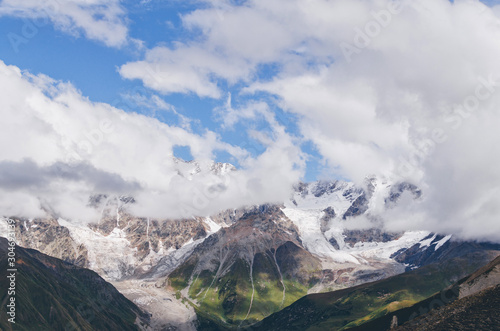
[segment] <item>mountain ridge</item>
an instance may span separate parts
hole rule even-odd
[[[15,290],[16,314],[15,325],[8,323],[5,311],[6,303],[1,306],[0,326],[4,330],[62,330],[66,329],[83,330],[108,329],[133,330],[139,330],[139,324],[148,325],[149,317],[108,283],[93,271],[85,269],[46,255],[35,250],[15,246],[16,270]],[[0,237],[0,263],[2,267],[0,271],[0,287],[8,289],[7,268],[7,240]],[[0,301],[5,303],[8,298],[8,293],[2,291]]]
[[[135,197],[98,194],[89,198],[89,204],[100,211],[101,218],[87,225],[60,219],[28,219],[16,218],[16,235],[21,245],[36,248],[48,254],[96,271],[106,279],[122,283],[121,290],[131,294],[135,290],[126,286],[137,286],[136,279],[155,287],[170,284],[171,288],[163,290],[178,292],[179,299],[189,300],[201,312],[199,305],[206,306],[206,312],[214,314],[212,318],[242,326],[253,323],[286,306],[305,294],[337,290],[383,279],[442,260],[463,255],[475,249],[486,249],[455,240],[452,236],[434,234],[424,231],[389,232],[383,228],[382,220],[374,216],[380,208],[393,208],[406,191],[415,199],[421,199],[422,192],[414,185],[407,183],[394,184],[374,177],[367,179],[363,188],[345,181],[323,181],[297,184],[290,199],[282,204],[267,204],[220,211],[214,215],[187,219],[160,219],[136,216],[128,209],[136,203]],[[349,227],[360,216],[368,221],[368,227],[362,229]],[[192,162],[186,171],[195,177],[196,164]],[[230,167],[221,165],[221,170],[236,171]],[[0,219],[0,232],[4,223]]]

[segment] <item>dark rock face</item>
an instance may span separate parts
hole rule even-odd
[[[363,189],[355,187],[353,187],[344,191],[343,196],[347,198],[347,199],[351,201],[355,199],[354,198],[364,193],[365,193]]]
[[[331,193],[335,191],[337,187],[337,182],[335,181],[319,181],[311,193],[316,197],[320,197],[325,194]]]
[[[348,244],[352,247],[359,242],[386,242],[398,239],[402,234],[400,233],[392,233],[384,232],[376,227],[372,229],[362,230],[344,230],[344,236],[345,236],[344,240],[346,244]]]
[[[427,246],[421,247],[419,243],[408,249],[396,252],[391,257],[397,261],[408,265],[407,271],[430,264],[457,257],[476,252],[482,252],[486,250],[500,250],[500,245],[483,243],[466,242],[449,240],[436,250],[437,243],[444,237],[438,234],[428,247]],[[426,238],[429,239],[435,235],[431,234]]]
[[[324,217],[326,217],[330,219],[335,217],[336,216],[335,209],[334,211],[333,207],[328,207],[322,211],[325,213]]]
[[[244,208],[240,208],[238,209],[231,209],[223,211],[211,216],[211,219],[215,221],[216,223],[229,225],[233,224],[239,220],[242,217],[246,210]]]
[[[323,233],[327,231],[328,229],[328,224],[331,219],[335,218],[336,214],[333,208],[332,207],[328,207],[323,210],[324,214],[321,219],[320,222],[321,232]]]
[[[88,206],[96,208],[105,203],[108,198],[108,195],[104,194],[96,194],[89,197]]]
[[[385,278],[383,273],[381,272],[375,271],[367,271],[361,270],[356,272],[355,271],[354,275],[356,279],[362,282],[367,282],[374,279],[381,279]]]
[[[332,237],[332,238],[329,239],[329,243],[337,250],[341,249],[340,248],[340,247],[336,239]]]
[[[345,221],[348,217],[352,217],[361,215],[365,213],[368,209],[368,199],[366,198],[366,194],[363,192],[352,204],[345,213],[344,212],[343,218]]]
[[[15,330],[54,330],[73,329],[84,330],[139,330],[135,323],[138,318],[143,323],[147,323],[149,317],[108,283],[93,271],[81,268],[31,249],[25,249],[19,246],[15,247],[17,275],[16,282],[16,319]],[[7,240],[0,237],[0,287],[5,289],[9,287],[7,283]],[[6,305],[1,306],[0,330],[11,330],[12,326],[6,319]],[[2,291],[0,299],[3,303],[7,299],[7,291]]]
[[[302,197],[304,197],[309,194],[308,185],[307,183],[300,182],[294,186],[294,189],[295,191],[300,193]]]
[[[385,199],[385,204],[389,207],[394,206],[400,198],[403,193],[406,192],[410,192],[415,200],[421,197],[422,193],[420,189],[416,186],[413,184],[405,182],[397,184],[391,187],[391,190],[389,195],[390,196]]]

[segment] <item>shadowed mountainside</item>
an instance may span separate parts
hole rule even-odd
[[[500,324],[500,256],[493,261],[446,289],[435,295],[412,306],[396,311],[357,327],[348,330],[350,331],[376,331],[399,330],[407,331],[448,330],[499,330]]]
[[[372,324],[370,328],[365,329],[365,323],[387,316],[389,320],[384,322],[385,330],[390,327],[390,318],[389,313],[412,306],[433,296],[487,263],[499,253],[484,251],[478,251],[438,263],[428,265],[412,271],[383,280],[333,292],[307,295],[288,307],[266,318],[259,324],[252,326],[252,330],[343,330],[362,325],[359,329],[367,330],[382,330]],[[454,300],[453,293],[446,293],[449,302]]]
[[[5,330],[129,330],[139,330],[135,323],[137,319],[143,323],[147,323],[148,317],[141,310],[93,271],[75,266],[56,258],[50,257],[37,251],[15,246],[17,275],[15,291],[16,313],[15,325],[8,322],[5,308],[9,299],[7,290],[2,290],[0,300],[1,304],[0,313],[0,329]],[[8,241],[0,237],[0,288],[5,289],[9,288],[9,281],[7,277],[7,265]]]
[[[290,304],[304,295],[321,278],[321,265],[319,260],[303,248],[296,228],[277,206],[261,206],[253,210],[249,211],[232,227],[222,229],[196,248],[192,256],[169,276],[169,284],[196,305],[199,313],[224,324],[228,327],[235,327],[258,321],[272,313]]]

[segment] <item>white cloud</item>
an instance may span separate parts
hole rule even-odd
[[[120,4],[120,0],[68,0],[47,0],[43,1],[35,0],[25,0],[21,1],[13,0],[2,0],[0,3],[0,16],[5,15],[20,17],[30,19],[29,24],[25,26],[19,38],[31,38],[38,25],[45,24],[44,20],[49,20],[54,24],[56,28],[77,37],[82,31],[87,38],[103,42],[108,46],[117,47],[124,46],[127,42],[128,29],[127,27],[124,8]]]
[[[333,1],[317,0],[305,2],[299,1],[280,0],[274,1],[256,0],[247,2],[243,5],[235,5],[228,1],[206,1],[210,7],[197,10],[182,16],[183,27],[192,32],[200,32],[201,36],[195,40],[179,41],[173,47],[159,46],[147,51],[144,61],[129,62],[121,67],[120,72],[126,79],[141,79],[146,86],[164,93],[194,93],[201,97],[221,98],[222,94],[217,84],[219,78],[226,80],[231,84],[241,81],[248,82],[252,80],[261,63],[276,63],[291,70],[301,70],[311,62],[330,63],[334,55],[340,54],[340,50],[337,46],[332,49],[331,44],[342,38],[349,38],[350,34],[345,27],[362,22],[370,15],[367,7],[361,0],[341,0]]]
[[[261,90],[276,97],[278,106],[299,119],[298,127],[303,138],[313,142],[330,167],[340,175],[360,183],[368,173],[409,180],[424,188],[424,199],[417,204],[408,200],[384,216],[391,229],[423,228],[434,231],[451,232],[469,238],[499,240],[498,214],[500,178],[495,167],[500,161],[497,145],[500,141],[496,124],[500,122],[500,84],[495,82],[500,79],[500,23],[498,6],[491,8],[472,0],[363,1],[359,0],[253,0],[237,6],[231,1],[215,1],[182,17],[183,27],[198,36],[191,40],[180,40],[171,47],[159,46],[146,51],[144,59],[122,65],[119,72],[124,78],[142,80],[144,85],[161,93],[193,93],[204,98],[221,98],[226,95],[221,86],[247,86],[231,95],[250,99]],[[189,130],[189,119],[183,127],[170,126],[137,114],[129,114],[109,106],[88,101],[71,85],[55,82],[44,76],[33,76],[2,64],[0,68],[0,94],[0,107],[5,124],[0,134],[0,164],[25,164],[29,158],[41,170],[69,162],[86,165],[130,185],[137,183],[138,211],[164,215],[180,216],[179,206],[203,213],[238,204],[285,200],[291,186],[303,172],[305,158],[296,139],[290,136],[267,104],[258,98],[234,109],[230,102],[216,110],[225,129],[231,129],[236,123],[264,120],[270,129],[265,131],[249,130],[250,136],[267,150],[261,155],[252,159],[245,150],[251,149],[252,139],[242,149],[226,144],[212,131],[197,136]],[[36,18],[45,10],[58,28],[70,33],[84,32],[86,37],[119,47],[127,41],[125,14],[119,2],[88,1],[48,2],[3,0],[0,5],[0,14]],[[171,156],[174,145],[188,145],[194,157],[204,162],[220,149],[231,154],[244,166],[242,170],[222,178],[206,174],[191,182],[175,174],[178,168]],[[42,199],[65,212],[93,189],[90,171],[87,180],[70,181],[68,200],[59,200],[54,187],[36,191],[36,196],[25,187],[2,193],[1,211],[15,213],[11,206],[18,205],[33,213]],[[154,97],[133,100],[148,107],[176,110]],[[260,82],[258,75],[261,65],[273,65],[278,72]],[[390,7],[396,3],[404,4],[400,11]],[[20,204],[8,204],[13,199]]]
[[[404,215],[384,215],[389,220],[387,226],[398,229],[419,228],[454,233],[465,238],[498,240],[499,226],[496,217],[500,203],[496,193],[500,180],[494,166],[500,162],[500,155],[496,152],[500,139],[493,123],[499,123],[500,94],[494,80],[500,79],[500,65],[496,59],[500,56],[500,46],[496,41],[500,36],[499,20],[486,8],[478,15],[477,4],[466,1],[451,3],[445,1],[419,1],[420,7],[407,7],[365,48],[353,56],[350,62],[341,57],[325,70],[283,73],[270,83],[255,83],[250,90],[264,90],[279,95],[288,111],[303,115],[307,118],[301,123],[302,133],[313,140],[332,166],[339,165],[341,174],[359,182],[363,176],[373,173],[415,181],[424,188],[425,199],[413,209],[406,205],[398,210]],[[411,171],[401,171],[402,164],[411,163]],[[338,40],[330,46],[334,48],[343,40]],[[467,111],[467,105],[475,110]],[[444,143],[443,136],[448,138]]]
[[[0,215],[40,216],[42,207],[64,217],[75,219],[96,220],[96,211],[86,207],[89,196],[96,193],[133,195],[138,202],[133,208],[138,215],[162,217],[188,217],[194,215],[208,215],[219,210],[272,201],[282,201],[287,198],[292,185],[302,174],[300,150],[278,124],[272,124],[275,131],[264,153],[255,159],[251,158],[246,150],[221,141],[218,135],[211,131],[198,135],[184,128],[168,125],[153,118],[135,113],[127,113],[103,103],[93,103],[79,93],[72,85],[55,81],[45,76],[35,76],[0,61],[0,115],[3,123],[0,135]],[[241,170],[220,177],[209,170],[215,151],[226,151],[242,164]],[[201,174],[192,175],[194,165],[179,163],[173,156],[174,145],[189,146],[194,158],[200,163]]]
[[[188,93],[192,92],[202,97],[220,98],[221,92],[214,79],[219,77],[233,81],[235,81],[242,76],[248,75],[249,71],[244,60],[232,62],[222,54],[212,53],[198,47],[187,47],[184,45],[180,45],[174,50],[160,46],[148,51],[144,61],[130,62],[120,67],[120,73],[124,78],[131,79],[141,79],[145,86],[166,94],[171,93]]]
[[[407,179],[425,188],[425,199],[414,209],[408,209],[419,217],[395,216],[388,221],[388,226],[407,228],[414,223],[429,230],[455,233],[469,238],[498,239],[498,223],[495,219],[500,204],[495,193],[500,184],[495,165],[500,162],[497,146],[500,138],[494,125],[500,122],[498,85],[494,81],[500,79],[500,23],[497,7],[490,8],[475,0],[432,0],[400,1],[378,0],[371,1],[351,0],[271,1],[255,0],[236,5],[229,1],[206,1],[210,5],[182,17],[184,28],[201,33],[195,40],[181,40],[173,49],[162,46],[149,51],[143,61],[125,64],[120,71],[124,77],[142,79],[146,85],[164,93],[195,93],[203,97],[219,98],[224,95],[218,82],[225,79],[230,85],[239,82],[247,85],[242,91],[248,99],[254,92],[263,91],[279,97],[278,105],[287,112],[299,115],[299,129],[304,138],[312,140],[329,165],[341,175],[359,182],[368,174],[378,174],[398,180]],[[261,116],[257,100],[252,107],[228,108],[224,124],[229,127],[236,121]],[[260,82],[255,75],[262,64],[273,64],[278,71],[269,79]],[[160,67],[160,76],[148,74],[147,67]],[[403,5],[395,9],[394,4]]]

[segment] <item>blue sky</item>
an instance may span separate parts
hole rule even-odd
[[[127,37],[142,41],[142,47],[132,44],[119,47],[110,47],[100,40],[86,38],[82,32],[77,30],[76,35],[72,35],[63,29],[57,28],[46,18],[16,17],[5,15],[0,19],[0,30],[4,32],[4,38],[0,39],[0,59],[7,64],[11,64],[34,73],[42,73],[55,79],[70,82],[93,101],[108,103],[128,111],[141,112],[150,116],[152,110],[148,110],[123,97],[132,94],[146,96],[157,95],[183,115],[193,120],[192,131],[200,134],[207,129],[218,133],[224,141],[238,146],[253,145],[249,150],[253,155],[261,153],[264,147],[249,137],[246,132],[249,126],[261,130],[267,127],[265,121],[250,123],[239,123],[231,130],[221,129],[221,124],[212,111],[226,102],[227,95],[231,94],[234,104],[244,104],[248,99],[269,101],[269,95],[263,93],[247,96],[240,95],[241,89],[247,86],[245,82],[228,83],[225,79],[216,78],[216,82],[221,88],[224,95],[220,98],[201,97],[193,93],[160,93],[144,86],[140,80],[124,79],[118,70],[123,64],[141,60],[148,49],[159,46],[170,48],[175,48],[176,43],[189,43],[206,37],[200,29],[187,29],[183,23],[182,17],[198,9],[210,8],[210,2],[194,1],[162,1],[152,0],[139,3],[135,1],[125,1],[120,4],[126,14],[125,23],[129,30]],[[300,144],[308,161],[303,180],[312,181],[324,176],[343,177],[330,169],[324,167],[325,162],[312,141],[303,138]],[[254,72],[254,80],[264,81],[273,79],[279,71],[279,64],[271,62],[260,63]],[[301,134],[296,124],[296,116],[282,110],[271,102],[280,119],[286,119],[285,127],[290,134],[300,138]],[[155,115],[159,120],[172,124],[178,122],[178,118],[171,113],[162,112]],[[217,153],[217,161],[239,163],[226,153]],[[177,155],[184,158],[191,157],[186,148],[176,150]],[[484,1],[489,5],[494,5],[495,1]]]
[[[157,95],[183,115],[195,121],[192,127],[193,132],[200,133],[207,129],[217,132],[228,143],[246,147],[255,156],[262,153],[265,148],[247,136],[246,130],[249,126],[261,130],[268,126],[262,121],[249,124],[240,123],[230,130],[222,130],[212,110],[224,104],[230,92],[234,104],[247,101],[248,97],[237,95],[244,84],[228,84],[223,79],[218,82],[224,88],[224,97],[220,99],[200,97],[192,93],[170,93],[166,95],[144,87],[140,80],[125,80],[118,71],[119,66],[143,58],[145,49],[160,46],[172,47],[175,42],[187,42],[201,37],[198,31],[187,31],[182,25],[181,16],[192,11],[207,6],[197,2],[155,1],[139,4],[132,0],[122,3],[127,12],[129,35],[143,42],[144,48],[128,45],[120,48],[109,47],[102,42],[86,38],[80,33],[75,37],[57,28],[45,19],[19,18],[6,15],[0,19],[0,30],[5,32],[0,45],[0,60],[35,74],[41,73],[58,80],[69,81],[92,101],[108,103],[125,110],[151,115],[150,111],[125,98],[124,95],[133,94],[146,96]],[[311,142],[303,141],[303,152],[308,153],[307,170],[303,179],[307,181],[316,180],[320,172],[320,156]],[[299,135],[294,116],[275,107],[281,118],[287,120],[286,128],[293,135]],[[271,79],[276,72],[272,65],[267,64],[258,70],[257,74],[262,80]],[[233,163],[238,166],[238,161],[225,152],[216,153],[216,161]],[[153,116],[169,124],[178,123],[178,118],[164,112]],[[176,155],[188,160],[192,157],[188,148],[176,148]],[[269,99],[266,94],[251,99]]]

